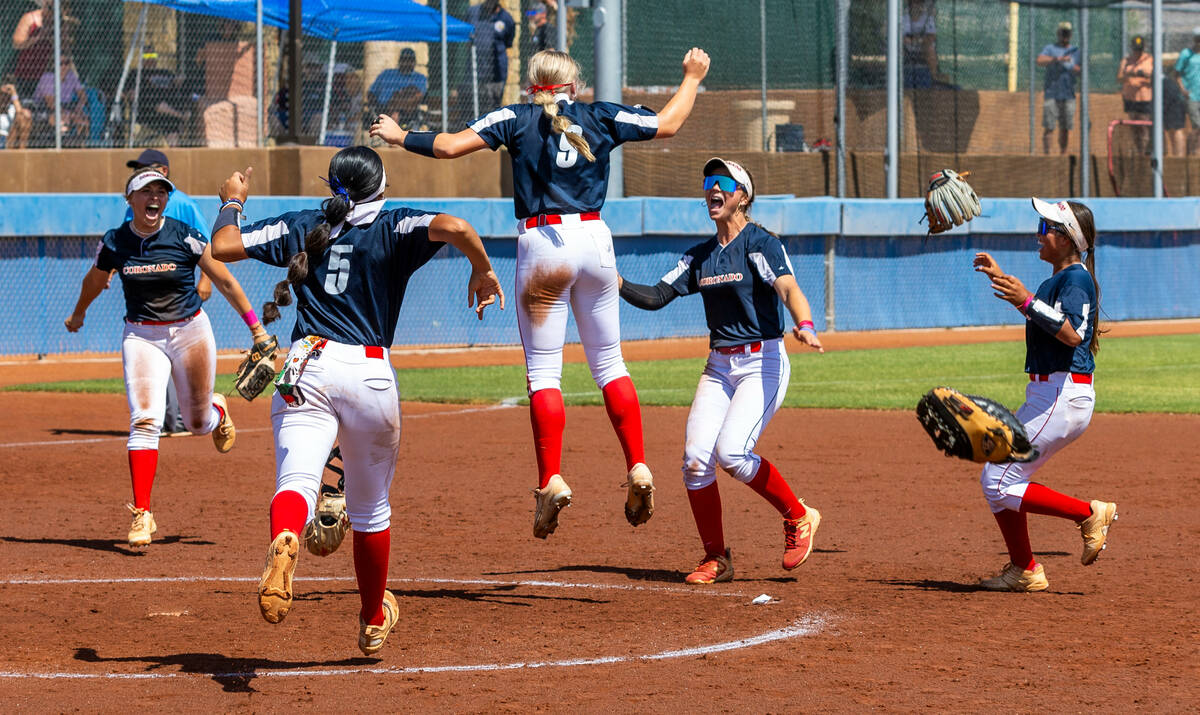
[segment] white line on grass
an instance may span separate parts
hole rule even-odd
[[[793,638],[814,635],[822,630],[826,622],[823,616],[815,615],[800,619],[788,626],[746,638],[643,655],[613,656],[546,661],[425,666],[358,668],[263,670],[217,673],[88,673],[0,671],[0,677],[15,679],[153,679],[180,678],[237,678],[339,676],[364,674],[381,675],[401,675],[429,673],[499,671],[540,668],[571,667],[665,660],[706,655],[748,648]]]

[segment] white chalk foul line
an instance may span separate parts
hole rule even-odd
[[[112,442],[127,442],[128,436],[113,437],[103,437],[80,439],[34,441],[22,442],[0,443],[0,448],[31,447]],[[450,415],[458,415],[509,409],[517,405],[503,403],[495,405],[476,406],[454,410],[450,410],[410,415],[402,415],[402,420],[409,420]],[[271,431],[271,428],[238,428],[238,433],[247,433]]]
[[[717,591],[706,588],[620,584],[607,584],[538,580],[455,579],[444,578],[389,578],[389,583],[427,584],[512,587],[531,587],[660,592],[733,598],[746,598],[747,594],[724,591]],[[128,577],[61,579],[47,578],[43,579],[19,578],[0,579],[0,585],[9,586],[27,585],[36,586],[177,583],[226,582],[257,583],[261,577],[183,576],[173,577]],[[354,576],[316,576],[312,577],[295,577],[295,582],[354,582]]]
[[[98,680],[192,678],[324,677],[365,674],[378,675],[403,675],[429,673],[499,671],[542,668],[558,668],[613,664],[627,662],[648,662],[706,655],[748,648],[798,637],[809,636],[820,632],[825,624],[825,617],[813,615],[796,621],[791,625],[746,638],[649,654],[626,656],[614,656],[546,661],[398,667],[266,670],[217,673],[85,673],[0,671],[0,678],[21,679],[94,679]]]

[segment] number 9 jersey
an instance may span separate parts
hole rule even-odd
[[[355,206],[343,224],[332,228],[328,249],[323,256],[311,256],[308,276],[302,285],[293,287],[297,295],[297,319],[292,335],[293,341],[308,335],[315,335],[345,344],[387,347],[391,345],[408,281],[413,272],[431,259],[444,244],[429,239],[429,225],[438,214],[405,208],[383,211],[381,200]],[[325,220],[321,210],[306,210],[282,215],[241,227],[242,242],[248,257],[275,266],[286,266],[291,257],[303,250],[306,234]]]
[[[571,101],[565,93],[554,96],[561,115],[573,122],[568,131],[582,133],[595,157],[594,163],[580,156],[564,135],[554,132],[541,106],[533,104],[516,104],[502,107],[472,122],[469,126],[494,150],[503,145],[508,147],[512,160],[515,217],[519,219],[545,214],[573,214],[599,211],[605,201],[609,170],[609,153],[624,142],[652,140],[658,132],[658,115],[642,107],[605,102],[586,103]]]

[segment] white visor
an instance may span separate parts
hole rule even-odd
[[[732,178],[746,189],[748,198],[754,199],[754,189],[749,174],[742,165],[735,162],[715,157],[707,161],[702,172],[705,177],[713,175],[719,169],[724,169],[728,174]]]
[[[1063,225],[1072,241],[1081,254],[1087,250],[1087,243],[1075,214],[1066,201],[1060,201],[1053,203],[1048,202],[1035,197],[1031,197],[1033,206],[1039,215],[1052,222]]]
[[[165,183],[168,187],[168,193],[172,193],[176,188],[169,179],[158,171],[148,169],[134,174],[127,183],[124,196],[128,197],[133,193],[146,186],[157,181]]]

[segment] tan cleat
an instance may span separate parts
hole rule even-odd
[[[625,515],[629,523],[635,527],[648,521],[651,517],[654,510],[653,493],[654,489],[651,472],[644,463],[637,463],[628,473],[627,481],[624,486],[628,487]]]
[[[998,576],[980,581],[978,585],[987,590],[996,591],[1025,592],[1034,592],[1043,591],[1048,588],[1048,581],[1045,576],[1043,567],[1040,563],[1032,570],[1023,569],[1011,563],[1005,565]]]
[[[233,448],[236,437],[236,431],[232,420],[229,414],[227,402],[225,396],[218,393],[213,393],[213,405],[219,407],[223,415],[220,421],[212,433],[213,442],[220,453],[227,453]]]
[[[283,530],[272,542],[269,548],[258,594],[260,610],[265,620],[271,623],[280,623],[290,610],[293,598],[293,575],[296,567],[300,542],[296,534],[289,530]]]
[[[821,522],[821,514],[813,507],[805,505],[806,513],[800,519],[784,519],[783,524],[785,540],[785,550],[782,561],[782,567],[786,570],[795,569],[806,561],[812,552],[815,534]]]
[[[533,490],[536,500],[535,517],[533,531],[535,537],[543,539],[555,531],[558,525],[558,515],[561,510],[571,504],[572,492],[560,475],[555,474],[549,480],[545,488],[537,488]]]
[[[1092,564],[1106,546],[1107,534],[1110,526],[1118,517],[1115,503],[1093,500],[1089,503],[1093,514],[1083,521],[1077,523],[1084,545],[1080,563],[1086,566]]]
[[[151,535],[156,532],[157,526],[153,515],[149,510],[137,508],[131,504],[125,504],[133,515],[132,523],[128,535],[128,543],[130,547],[146,546],[151,543]]]
[[[706,555],[694,570],[684,579],[687,584],[708,584],[720,582],[727,582],[732,580],[734,573],[731,561],[731,552],[727,547],[723,555]]]
[[[392,592],[385,590],[383,603],[384,623],[377,626],[364,623],[360,614],[359,621],[359,635],[358,644],[361,651],[366,655],[372,655],[378,652],[383,646],[387,637],[397,623],[399,616],[398,604]]]

